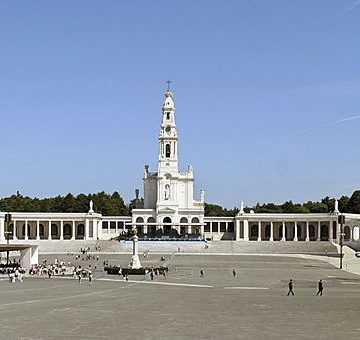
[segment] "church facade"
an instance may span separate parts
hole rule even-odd
[[[8,238],[15,242],[21,242],[25,241],[36,244],[44,241],[69,240],[102,240],[111,239],[136,227],[138,234],[145,238],[161,237],[165,238],[180,237],[184,239],[228,240],[245,241],[267,241],[271,242],[282,241],[304,242],[329,241],[338,242],[340,237],[340,226],[337,221],[340,214],[336,203],[332,213],[305,214],[245,213],[241,202],[239,213],[232,217],[212,217],[204,216],[204,189],[200,190],[196,199],[194,191],[194,171],[190,164],[185,171],[179,171],[178,144],[178,134],[175,118],[175,108],[173,92],[166,91],[161,113],[161,125],[158,139],[159,147],[157,172],[153,172],[145,165],[143,175],[144,193],[143,205],[132,210],[132,216],[103,216],[93,211],[91,201],[88,213],[37,213],[11,212],[12,218],[9,223],[5,223],[5,213],[0,211],[0,243],[4,243]],[[360,214],[342,214],[346,216],[343,232],[344,240],[359,240],[360,234]]]
[[[169,89],[165,94],[165,98],[162,109],[162,118],[159,136],[159,146],[158,167],[157,172],[151,172],[148,166],[145,166],[143,179],[144,183],[144,203],[142,208],[132,210],[132,225],[137,227],[138,233],[151,236],[162,235],[202,235],[204,232],[204,190],[201,190],[199,200],[194,199],[194,175],[192,165],[188,166],[186,171],[182,172],[179,171],[178,149],[178,134],[175,119],[175,106],[172,93]]]

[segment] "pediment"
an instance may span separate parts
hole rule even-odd
[[[163,208],[159,210],[158,209],[158,213],[175,213],[175,210],[168,207],[164,207],[166,208]]]

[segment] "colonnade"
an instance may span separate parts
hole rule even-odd
[[[56,240],[95,239],[99,236],[98,229],[98,221],[93,219],[77,220],[74,219],[70,220],[47,220],[39,219],[35,220],[25,219],[12,219],[12,220],[7,227],[5,223],[4,218],[0,218],[0,242],[5,242],[8,238],[12,240]]]
[[[295,220],[291,221],[273,221],[259,220],[257,221],[244,219],[244,220],[237,219],[235,227],[235,239],[247,241],[251,240],[258,241],[329,241],[338,239],[338,235],[339,229],[336,220],[333,218],[327,221],[321,220],[314,221],[314,220],[299,221]]]

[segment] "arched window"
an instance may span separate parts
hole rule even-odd
[[[166,144],[166,149],[165,147],[166,154],[166,158],[170,158],[170,144]]]
[[[171,119],[170,118],[170,112],[167,112],[167,120]]]

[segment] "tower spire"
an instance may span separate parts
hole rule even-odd
[[[167,91],[170,91],[170,84],[173,82],[169,80],[166,81],[167,85]]]

